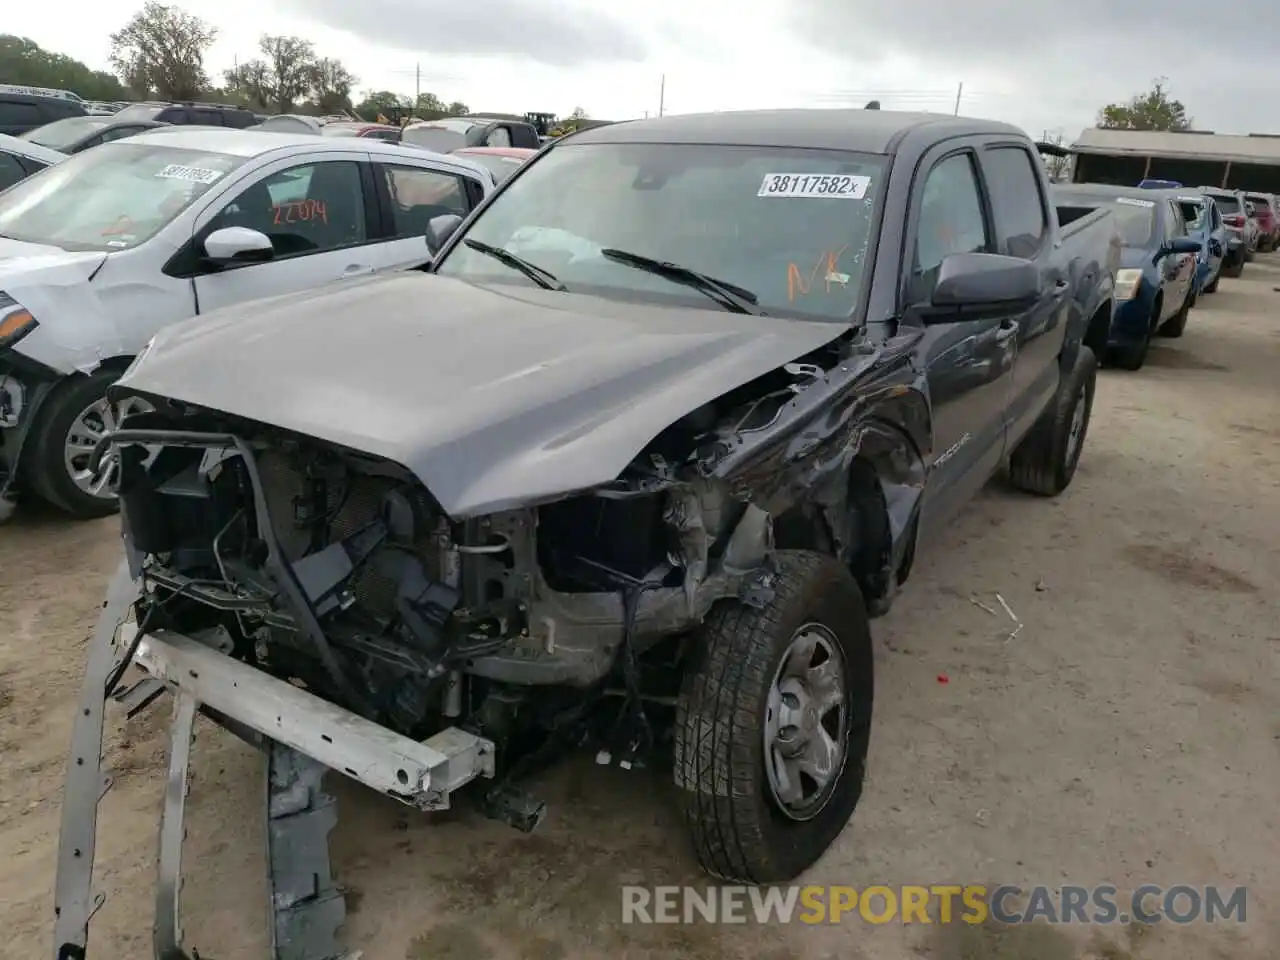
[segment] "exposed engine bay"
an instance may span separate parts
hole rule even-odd
[[[616,482],[569,498],[481,517],[452,521],[413,475],[396,464],[266,426],[169,403],[130,418],[115,439],[121,458],[120,499],[130,563],[147,586],[138,616],[145,630],[168,629],[190,635],[219,627],[234,639],[232,656],[416,740],[457,724],[497,742],[500,763],[507,744],[533,726],[546,733],[579,719],[608,693],[622,698],[619,733],[625,751],[653,744],[641,701],[641,659],[664,640],[662,661],[678,659],[680,639],[720,600],[733,597],[758,604],[768,597],[774,517],[752,498],[758,491],[715,475],[710,466],[754,434],[769,434],[805,387],[828,382],[821,367],[797,362],[692,413],[660,435]]]

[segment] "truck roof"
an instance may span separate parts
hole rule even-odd
[[[1027,135],[1017,127],[1001,122],[940,114],[857,109],[781,109],[690,114],[621,122],[585,129],[570,136],[575,143],[664,142],[698,144],[716,144],[833,149],[879,154],[894,154],[906,135],[916,130],[936,135],[936,140],[983,134],[1012,135],[1025,139]]]

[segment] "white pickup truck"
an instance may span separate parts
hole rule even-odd
[[[105,392],[160,328],[237,302],[312,290],[319,285],[416,266],[430,260],[425,238],[428,221],[445,213],[465,216],[494,189],[491,177],[474,162],[374,140],[329,139],[293,133],[204,129],[155,131],[102,145],[40,172],[0,194],[0,512],[7,513],[14,494],[30,492],[76,517],[100,516],[116,510],[113,467],[92,472],[87,464],[94,445],[117,420]]]

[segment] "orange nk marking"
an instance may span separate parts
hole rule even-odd
[[[828,294],[831,288],[830,276],[836,272],[837,262],[847,249],[847,244],[834,252],[828,251],[820,255],[806,279],[796,262],[788,263],[787,270],[788,301],[793,302],[799,296],[807,295],[820,274],[824,279],[825,289]]]

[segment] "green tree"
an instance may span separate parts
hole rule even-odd
[[[270,102],[273,88],[270,69],[262,59],[253,59],[224,71],[224,92],[234,100],[261,111],[266,110]]]
[[[448,105],[435,94],[427,92],[419,94],[413,105],[413,115],[425,120],[439,119],[450,115]]]
[[[468,116],[470,112],[468,105],[460,101],[453,101],[447,105],[448,116]]]
[[[375,121],[380,114],[393,122],[399,122],[400,116],[407,116],[412,104],[410,98],[402,96],[392,91],[383,90],[379,91],[368,90],[360,103],[356,105],[355,112],[366,120]]]
[[[1102,128],[1113,129],[1169,131],[1190,130],[1191,121],[1182,102],[1170,98],[1165,88],[1168,78],[1161,77],[1154,80],[1152,90],[1135,96],[1126,103],[1106,105],[1100,112],[1097,125]]]
[[[311,42],[292,36],[263,35],[258,45],[269,71],[271,86],[270,96],[274,107],[283,113],[291,111],[295,103],[305,97],[311,89],[316,62],[314,48]]]
[[[70,90],[89,100],[120,100],[128,94],[118,79],[110,73],[93,70],[83,63],[65,55],[46,50],[30,39],[0,33],[0,78],[7,83]]]
[[[216,36],[216,30],[199,18],[175,7],[150,0],[121,30],[111,35],[111,63],[120,77],[137,93],[143,95],[153,91],[162,98],[179,100],[196,98],[210,86],[204,68],[204,56]]]
[[[359,81],[341,62],[333,58],[321,58],[313,62],[310,79],[310,91],[312,102],[321,114],[336,113],[351,110],[351,89]]]

